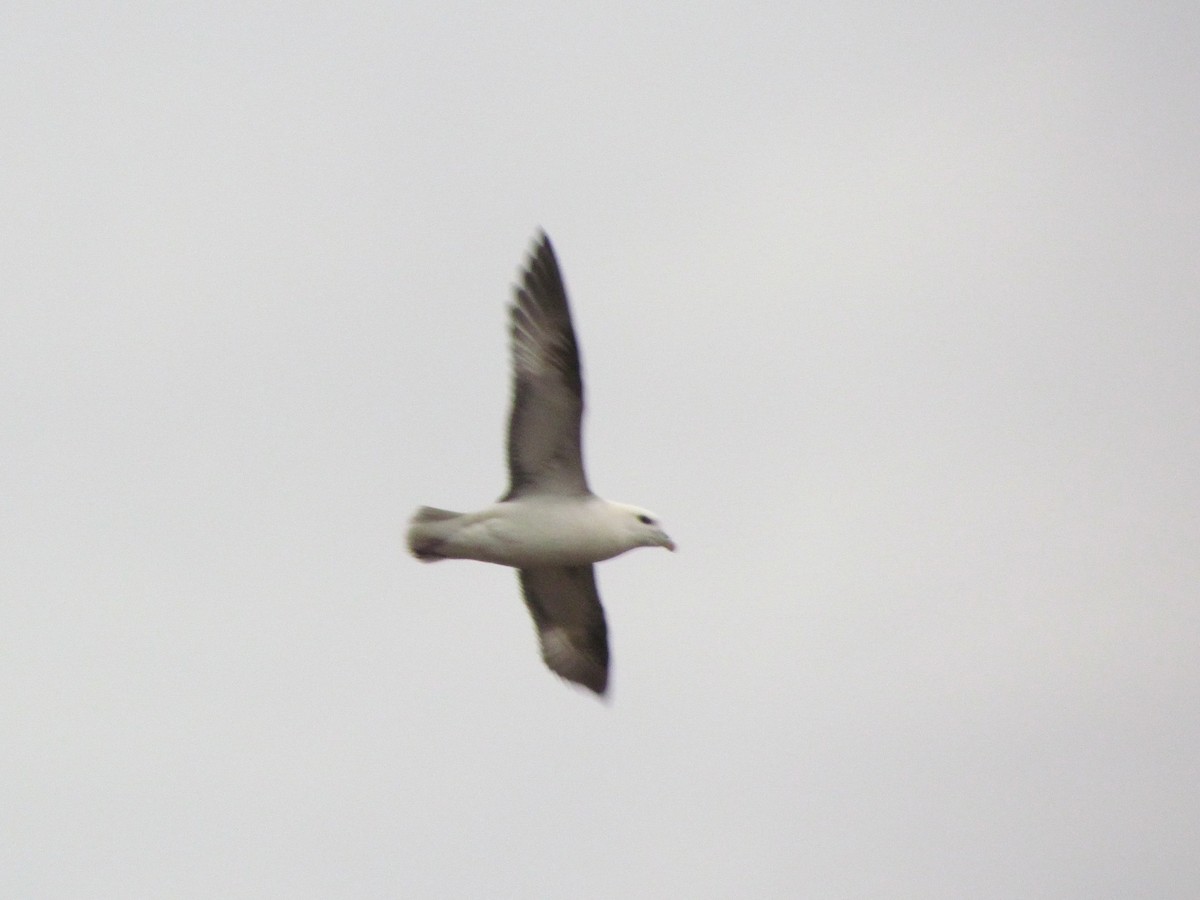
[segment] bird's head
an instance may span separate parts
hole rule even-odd
[[[620,508],[623,514],[623,522],[635,546],[663,547],[674,552],[677,547],[663,529],[657,517],[647,510],[632,506],[621,504]]]

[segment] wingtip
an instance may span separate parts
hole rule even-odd
[[[592,683],[587,683],[583,685],[585,687],[599,698],[606,702],[610,699],[608,694],[609,680],[609,673],[606,667]]]
[[[562,680],[578,689],[589,693],[607,705],[611,704],[612,698],[608,690],[607,673],[602,681],[592,682],[584,681],[573,678],[560,675]]]
[[[558,672],[554,672],[559,681],[578,693],[589,695],[607,706],[611,706],[613,701],[612,695],[608,687],[607,681],[594,684],[564,675]]]
[[[566,628],[551,626],[539,629],[541,651],[544,663],[555,674],[565,681],[593,693],[602,698],[606,695],[609,679],[609,668],[606,650],[601,658],[590,654],[585,647],[579,645],[575,636]]]
[[[553,244],[548,234],[544,228],[539,227],[536,232],[532,250],[530,256],[535,259],[547,254],[551,257],[555,257],[555,252]]]
[[[557,676],[560,681],[579,691],[588,693],[607,704],[611,702],[611,695],[609,691],[609,674],[606,669],[600,671],[578,667],[563,667],[556,661],[552,664],[551,660],[546,659],[547,666],[553,674]]]

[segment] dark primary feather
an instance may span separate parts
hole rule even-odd
[[[589,493],[582,462],[581,427],[584,403],[579,351],[560,270],[548,237],[543,233],[533,248],[510,308],[510,339],[513,386],[508,438],[509,490],[504,499],[540,492],[582,496]]]
[[[596,586],[593,565],[564,567],[546,567],[518,570],[525,601],[538,631],[543,658],[549,668],[564,678],[582,685],[600,695],[605,693],[608,679],[609,657],[606,622]]]

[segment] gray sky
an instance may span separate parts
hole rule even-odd
[[[0,894],[17,897],[449,897],[1192,898],[1200,879],[1200,477],[1200,116],[1200,13],[1194,3],[744,4],[437,4],[10,4],[0,15],[0,540]],[[473,509],[503,490],[507,290],[539,225],[555,239],[573,299],[588,387],[587,458],[596,490],[661,514],[681,553],[637,552],[599,567],[615,655],[611,704],[598,703],[545,671],[512,572],[468,562],[421,566],[403,553],[403,525],[417,503]]]

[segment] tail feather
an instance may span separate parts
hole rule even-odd
[[[421,523],[443,521],[447,519],[458,517],[462,513],[426,506],[422,506],[417,509],[412,518],[412,523]]]
[[[445,558],[439,549],[456,528],[450,524],[463,514],[456,512],[422,505],[413,515],[407,535],[408,548],[417,559],[424,562],[430,562]]]

